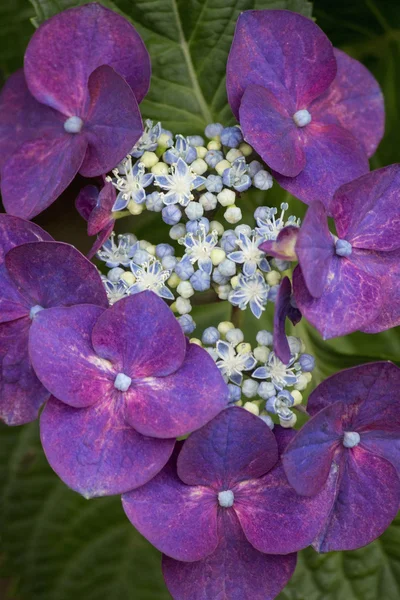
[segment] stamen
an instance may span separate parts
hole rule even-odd
[[[359,433],[355,432],[344,432],[343,441],[343,445],[347,448],[352,448],[357,446],[360,442],[360,437]]]
[[[118,390],[122,392],[126,392],[129,388],[131,384],[132,380],[130,377],[122,373],[118,373],[114,382],[114,387]]]
[[[34,305],[30,310],[29,316],[32,321],[36,315],[45,308],[39,305]]]
[[[298,127],[303,127],[309,124],[312,121],[311,114],[305,109],[297,111],[293,116],[293,119],[295,123]]]
[[[218,493],[218,501],[220,506],[224,508],[229,508],[233,506],[234,500],[234,495],[232,491],[231,490],[227,490]]]
[[[80,117],[76,116],[72,116],[67,119],[64,123],[64,128],[67,133],[75,134],[80,132],[83,126],[83,121]]]
[[[337,239],[339,240],[336,240],[335,248],[336,252],[337,255],[343,257],[347,257],[351,255],[352,251],[352,246],[348,241],[341,239]]]

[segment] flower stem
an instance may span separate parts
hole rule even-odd
[[[231,317],[231,321],[234,325],[236,329],[237,328],[240,329],[243,323],[244,311],[243,311],[237,306],[232,306]]]
[[[125,210],[127,211],[120,211],[114,212],[112,213],[112,217],[115,221],[116,220],[129,216],[133,216],[132,215],[129,210]]]

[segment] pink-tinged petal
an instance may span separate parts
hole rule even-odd
[[[293,226],[287,226],[282,229],[275,240],[268,240],[260,244],[259,248],[268,256],[272,256],[281,260],[294,261],[298,260],[295,247],[299,231],[299,227]]]
[[[335,194],[331,207],[339,237],[348,240],[353,247],[381,251],[392,251],[400,248],[400,238],[398,234],[400,226],[400,205],[399,201],[400,187],[400,164],[395,164],[371,172],[339,188]]]
[[[173,456],[161,472],[147,484],[122,496],[122,502],[124,510],[134,527],[160,551],[177,560],[184,561],[198,561],[212,553],[218,545],[217,522],[218,502],[216,492],[204,486],[186,486],[178,477],[176,471],[176,456]]]
[[[288,364],[291,357],[290,349],[285,331],[285,326],[286,318],[290,319],[295,326],[301,319],[301,314],[299,310],[292,305],[292,288],[291,283],[288,277],[285,277],[280,284],[277,297],[275,304],[274,319],[274,332],[273,336],[274,344],[274,352],[284,364]]]
[[[302,223],[301,227],[298,234],[296,245],[296,251],[304,280],[308,290],[314,298],[320,298],[323,293],[327,283],[328,275],[331,269],[331,264],[332,260],[335,255],[335,246],[333,237],[329,230],[328,225],[326,212],[324,206],[321,202],[317,201],[311,204]]]
[[[98,355],[120,365],[123,373],[133,379],[139,379],[145,377],[161,377],[169,375],[181,367],[186,355],[186,341],[180,325],[165,302],[153,292],[145,291],[121,300],[108,309],[98,320],[92,332],[92,344]]]
[[[90,108],[84,120],[83,132],[88,142],[88,148],[83,162],[80,168],[80,173],[85,177],[92,177],[106,173],[115,167],[130,151],[143,132],[143,125],[137,101],[134,94],[129,86],[123,78],[109,66],[101,66],[94,71],[89,79]]]
[[[58,131],[54,130],[54,135],[47,138],[42,137],[26,142],[16,150],[4,164],[1,173],[1,190],[4,207],[9,214],[29,219],[39,214],[55,201],[71,182],[79,170],[86,152],[87,144],[85,137],[79,134],[66,134],[61,123]]]
[[[204,485],[211,486],[220,491],[229,490],[236,482],[261,476],[268,472],[276,463],[278,459],[277,445],[273,434],[269,428],[262,420],[239,407],[232,407],[224,410],[208,424],[201,429],[193,433],[185,442],[178,459],[178,475],[183,482],[189,485]]]
[[[0,287],[1,291],[0,302],[0,323],[9,322],[19,318],[28,316],[31,308],[32,304],[18,292],[13,282],[10,278],[4,266],[0,266]]]
[[[22,143],[32,139],[49,137],[59,128],[61,117],[56,111],[40,103],[32,96],[27,87],[23,70],[21,69],[8,78],[0,94],[0,168],[2,168],[5,162]]]
[[[179,437],[200,428],[207,423],[226,407],[229,399],[229,391],[220,371],[207,351],[194,344],[189,344],[183,364],[176,372],[164,377],[148,377],[135,381],[132,387],[126,394],[126,420],[140,433],[154,437]]]
[[[281,556],[268,555],[257,551],[246,539],[236,516],[232,510],[224,510],[221,516],[220,525],[220,543],[215,552],[203,560],[189,563],[176,561],[164,555],[162,565],[164,578],[169,591],[175,600],[242,600],[246,599],[259,600],[273,600],[285,586],[293,574],[296,564],[296,554]]]
[[[73,407],[87,407],[108,399],[115,390],[114,383],[117,373],[109,362],[99,357],[93,349],[90,337],[94,324],[105,309],[91,305],[79,305],[67,308],[52,308],[39,312],[33,320],[30,332],[29,349],[31,360],[36,373],[43,384],[57,398]]]
[[[20,425],[31,422],[37,418],[41,406],[48,398],[50,394],[43,386],[36,376],[31,365],[28,350],[28,341],[30,322],[29,318],[22,318],[9,323],[0,324],[0,419],[8,425]]]
[[[361,329],[366,333],[376,333],[396,327],[400,325],[400,249],[389,253],[376,253],[383,268],[386,267],[386,271],[380,280],[382,303],[381,309],[376,318]]]
[[[134,28],[125,18],[103,7],[99,4],[94,3],[64,11],[44,22],[34,34],[28,46],[25,56],[24,69],[29,89],[38,101],[54,108],[67,116],[80,116],[86,105],[88,79],[95,69],[103,65],[108,65],[116,70],[127,82],[132,89],[139,103],[148,91],[151,70],[149,56],[141,38]]]
[[[75,201],[75,206],[77,210],[80,215],[87,222],[98,201],[99,193],[98,188],[94,185],[88,185],[81,189]]]
[[[4,261],[5,254],[14,247],[28,242],[43,241],[52,241],[53,238],[45,231],[37,225],[29,221],[20,218],[5,214],[0,214],[0,266]]]
[[[320,492],[311,497],[299,496],[289,483],[285,474],[282,464],[278,463],[271,472],[260,478],[243,482],[234,487],[234,508],[247,539],[258,551],[270,554],[286,554],[298,551],[310,545],[318,534],[329,516],[334,499],[332,492],[332,487],[337,479],[337,470],[332,467],[325,485]]]
[[[140,435],[124,422],[118,397],[111,397],[101,400],[96,406],[85,408],[72,408],[53,398],[49,400],[41,416],[40,425],[42,446],[52,468],[67,485],[87,498],[123,493],[146,483],[159,472],[169,459],[174,447],[175,440],[154,440]]]
[[[305,496],[313,496],[322,490],[329,476],[335,456],[342,448],[341,441],[348,416],[345,405],[339,401],[321,411],[303,426],[286,448],[282,458],[282,462],[289,482],[298,494]]]
[[[271,91],[259,85],[249,85],[244,92],[240,106],[239,119],[244,138],[257,152],[269,167],[282,174],[291,177],[298,175],[303,169],[306,163],[305,154],[302,147],[302,130],[296,126],[288,109],[291,103],[290,96],[278,99]]]
[[[341,551],[357,549],[370,543],[384,532],[396,516],[399,507],[400,497],[400,481],[393,466],[385,460],[366,451],[359,446],[347,451],[339,465],[339,485],[332,486],[332,492],[336,497],[335,503],[325,526],[314,542],[313,547],[319,552]]]
[[[98,197],[95,206],[88,219],[88,236],[99,234],[110,226],[111,222],[113,225],[115,221],[112,216],[112,208],[116,199],[116,191],[111,182],[106,182],[98,194]]]
[[[397,472],[399,479],[400,477],[400,431],[398,414],[400,411],[399,403],[397,403],[397,412],[393,424],[393,430],[373,430],[360,433],[360,447],[367,450],[372,454],[384,458],[394,466]]]
[[[293,286],[296,303],[303,316],[314,325],[325,339],[348,334],[363,328],[378,316],[383,301],[378,279],[371,276],[349,260],[342,257],[333,257],[328,275],[326,288],[320,298],[313,298],[309,293],[300,268],[296,267],[293,276]]]
[[[17,290],[34,305],[38,304],[45,308],[78,304],[94,304],[105,307],[109,306],[107,296],[102,282],[96,267],[74,247],[68,244],[56,242],[32,242],[17,247],[9,251],[5,260],[7,270]]]
[[[325,123],[337,123],[352,133],[356,139],[363,143],[367,156],[372,156],[383,136],[385,121],[384,98],[378,83],[365,66],[342,51],[335,48],[334,52],[337,63],[337,73],[336,77],[326,92],[316,99],[309,108],[310,113],[319,121]]]
[[[361,144],[354,138],[352,134],[340,126],[332,124],[326,125],[313,121],[303,129],[303,146],[306,157],[306,166],[298,176],[292,178],[283,176],[276,172],[272,172],[280,186],[307,204],[317,201],[322,201],[330,215],[330,202],[336,190],[342,185],[368,172],[369,165],[366,153]]]
[[[109,225],[99,232],[97,236],[96,240],[87,255],[88,259],[92,259],[105,242],[110,236],[114,228],[114,220]]]
[[[258,10],[242,12],[237,22],[235,34],[227,65],[227,85],[228,97],[233,113],[238,117],[241,99],[248,85],[253,84],[263,86],[279,97],[282,92],[288,92],[292,100],[292,105],[287,109],[297,110],[306,108],[311,101],[325,91],[335,78],[337,67],[331,43],[319,27],[311,20],[293,12],[281,10]]]

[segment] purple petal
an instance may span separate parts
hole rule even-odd
[[[227,66],[227,84],[228,98],[233,112],[238,118],[240,102],[246,88],[251,84],[263,86],[278,97],[289,92],[293,105],[286,107],[294,112],[305,107],[329,87],[336,74],[337,67],[331,43],[319,27],[309,19],[293,12],[278,10],[245,11],[239,16]]]
[[[275,304],[274,321],[274,331],[273,336],[274,352],[284,364],[288,364],[291,357],[291,353],[285,330],[285,324],[288,313],[294,310],[291,304],[291,294],[292,290],[291,283],[288,277],[285,277],[280,284],[277,297]]]
[[[16,246],[29,242],[40,241],[52,241],[53,238],[45,231],[37,225],[31,222],[6,214],[0,214],[0,266],[4,261],[4,257],[7,252]]]
[[[181,367],[186,353],[186,341],[180,325],[165,302],[154,293],[148,290],[118,301],[100,317],[93,330],[92,337],[93,346],[99,356],[117,363],[121,366],[122,372],[133,379],[139,379],[145,377],[162,377],[171,374]]]
[[[298,175],[304,168],[306,160],[301,141],[302,133],[293,121],[293,116],[289,109],[292,103],[289,94],[281,94],[279,99],[269,90],[258,85],[249,85],[244,92],[240,105],[239,118],[245,141],[249,143],[263,159],[269,167],[282,174],[291,177]]]
[[[143,126],[141,116],[135,96],[126,81],[109,66],[101,66],[92,73],[88,82],[91,104],[85,119],[83,132],[89,143],[85,158],[80,168],[80,174],[86,177],[92,177],[106,173],[116,166],[130,151],[143,132]]]
[[[331,469],[328,480],[322,490],[311,498],[298,495],[288,482],[282,464],[278,463],[271,472],[261,478],[239,483],[234,489],[235,500],[234,508],[247,539],[258,551],[270,554],[286,554],[298,551],[310,545],[320,531],[327,519],[331,510],[334,498],[332,494],[332,486],[337,479],[335,470]]]
[[[380,289],[383,302],[379,313],[376,318],[362,329],[365,333],[377,333],[400,325],[400,249],[389,253],[373,252],[366,252],[370,255],[367,260],[370,261],[372,256],[379,260],[379,264],[375,264],[376,271],[379,267],[379,271],[381,275],[380,282]]]
[[[150,70],[150,59],[142,40],[131,24],[118,14],[94,3],[64,11],[43,23],[34,34],[27,48],[24,66],[28,87],[37,100],[69,116],[80,115],[86,105],[88,79],[95,69],[103,65],[108,65],[116,70],[129,83],[139,103],[143,98],[149,88]]]
[[[88,185],[81,189],[75,201],[75,206],[81,217],[87,221],[88,220],[98,201],[99,193],[98,188],[94,185]]]
[[[115,220],[112,217],[112,210],[116,197],[116,191],[111,182],[106,182],[98,194],[97,202],[88,220],[88,234],[89,236],[98,234],[109,228],[110,224],[114,224]]]
[[[86,152],[87,142],[83,135],[77,134],[66,134],[61,124],[59,130],[54,130],[54,135],[44,138],[28,141],[18,148],[4,164],[1,173],[1,190],[4,207],[9,214],[30,219],[37,215],[54,202],[73,180],[81,165]]]
[[[31,301],[33,305],[38,304],[43,307],[64,306],[89,303],[107,307],[108,303],[106,292],[96,267],[74,247],[68,244],[57,242],[35,242],[22,245],[9,251],[5,260],[5,264],[10,277],[18,290],[23,296]]]
[[[337,63],[337,76],[326,92],[315,100],[309,108],[311,114],[319,121],[325,123],[335,123],[339,124],[353,134],[356,139],[362,142],[369,157],[373,155],[379,143],[383,136],[385,116],[383,95],[378,83],[365,66],[342,51],[335,48],[334,52]]]
[[[324,528],[316,539],[313,545],[318,552],[325,552],[357,549],[370,543],[384,532],[397,515],[400,499],[400,482],[392,465],[383,459],[357,447],[347,452],[346,457],[339,466],[339,485],[332,486],[332,492],[336,497],[334,506]]]
[[[251,598],[253,600],[273,600],[285,586],[293,574],[296,564],[296,555],[278,556],[263,554],[251,546],[244,536],[236,516],[233,511],[224,511],[221,518],[220,529],[220,543],[215,552],[203,560],[189,563],[176,561],[164,555],[162,565],[164,578],[170,593],[175,600],[202,600],[219,599],[239,600]]]
[[[59,399],[73,407],[87,407],[109,398],[114,391],[114,382],[117,372],[109,362],[99,357],[91,345],[90,336],[94,325],[104,309],[91,305],[80,305],[67,308],[53,308],[39,312],[33,321],[30,332],[29,349],[33,366],[37,375],[45,387]]]
[[[331,200],[338,187],[368,172],[369,166],[367,156],[361,144],[354,138],[352,134],[340,126],[332,124],[326,125],[312,121],[304,130],[303,137],[304,149],[306,157],[306,166],[298,176],[292,178],[283,176],[276,172],[272,172],[280,186],[307,204],[316,201],[323,201],[327,209],[328,214],[331,214],[329,208]]]
[[[379,280],[371,276],[347,258],[333,257],[328,275],[326,288],[320,298],[313,298],[308,291],[300,268],[296,267],[293,276],[293,286],[296,303],[303,316],[314,325],[325,339],[348,334],[364,327],[375,319],[379,313],[382,302]]]
[[[304,280],[308,290],[314,298],[320,298],[323,293],[327,283],[328,275],[331,269],[331,264],[332,260],[335,255],[335,246],[333,237],[328,228],[327,217],[323,203],[317,201],[311,204],[302,223],[297,239],[296,246],[296,251]]]
[[[293,226],[285,226],[279,233],[276,240],[268,240],[259,245],[259,248],[268,256],[272,256],[281,260],[296,261],[298,260],[295,250],[295,246],[300,228]]]
[[[28,339],[31,320],[25,317],[11,322],[0,325],[0,419],[8,425],[19,425],[31,422],[37,418],[41,406],[48,398],[50,394],[42,385],[36,376],[31,365],[28,353]]]
[[[187,485],[207,485],[222,490],[229,490],[236,482],[252,478],[259,477],[269,471],[276,464],[278,457],[277,445],[274,436],[268,426],[259,418],[238,407],[232,407],[223,411],[202,429],[195,432],[186,440],[178,459],[178,475]]]
[[[284,469],[289,482],[299,495],[312,496],[318,493],[324,486],[329,476],[335,455],[345,450],[341,442],[345,425],[346,409],[344,404],[339,401],[321,411],[303,426],[286,448],[282,458]]]
[[[123,493],[146,483],[156,475],[169,459],[174,446],[174,440],[155,440],[141,436],[124,422],[117,397],[110,397],[100,400],[94,407],[76,409],[66,405],[53,398],[49,400],[41,416],[40,423],[42,445],[47,458],[53,469],[67,485],[87,498]]]
[[[114,219],[109,225],[99,232],[96,240],[87,255],[87,259],[92,259],[98,251],[109,238],[114,228]]]
[[[154,437],[178,437],[200,428],[212,419],[223,409],[227,406],[229,393],[228,388],[219,370],[211,356],[202,348],[194,344],[189,344],[183,364],[173,373],[164,377],[151,377],[136,381],[132,391],[128,391],[126,395],[126,420],[140,433]]]
[[[13,282],[10,278],[4,266],[0,266],[0,287],[1,291],[0,302],[0,323],[10,322],[29,315],[32,304],[18,292]]]
[[[198,561],[212,553],[217,547],[219,540],[217,533],[217,512],[218,508],[217,494],[209,488],[201,486],[188,486],[182,483],[176,472],[176,456],[174,456],[159,474],[146,485],[130,492],[122,497],[123,508],[134,527],[160,551],[177,560],[184,561]]]
[[[339,237],[348,240],[354,247],[382,251],[392,251],[400,248],[400,241],[398,233],[400,225],[400,207],[399,202],[400,180],[400,165],[394,164],[371,172],[339,188],[334,197],[331,207]]]

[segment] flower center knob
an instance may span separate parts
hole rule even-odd
[[[64,123],[64,130],[68,133],[75,134],[80,132],[83,126],[83,121],[80,117],[76,116],[70,116]]]
[[[218,493],[218,501],[220,506],[224,508],[229,508],[233,506],[234,500],[234,495],[232,491],[231,490],[227,490]]]
[[[295,123],[298,127],[303,127],[309,124],[312,120],[311,115],[306,109],[303,109],[298,111],[293,115],[293,119]]]
[[[39,305],[34,305],[30,310],[29,316],[32,321],[36,315],[41,311],[43,310],[43,307]]]
[[[359,433],[355,432],[344,432],[343,441],[343,445],[347,448],[352,448],[357,446],[360,442],[360,437]]]
[[[347,257],[351,255],[352,251],[352,245],[347,241],[342,239],[338,239],[337,241],[336,239],[335,250],[337,255],[343,257]]]
[[[122,392],[126,392],[129,388],[131,384],[132,380],[130,377],[122,373],[118,373],[115,379],[114,383],[114,387],[118,390]]]

